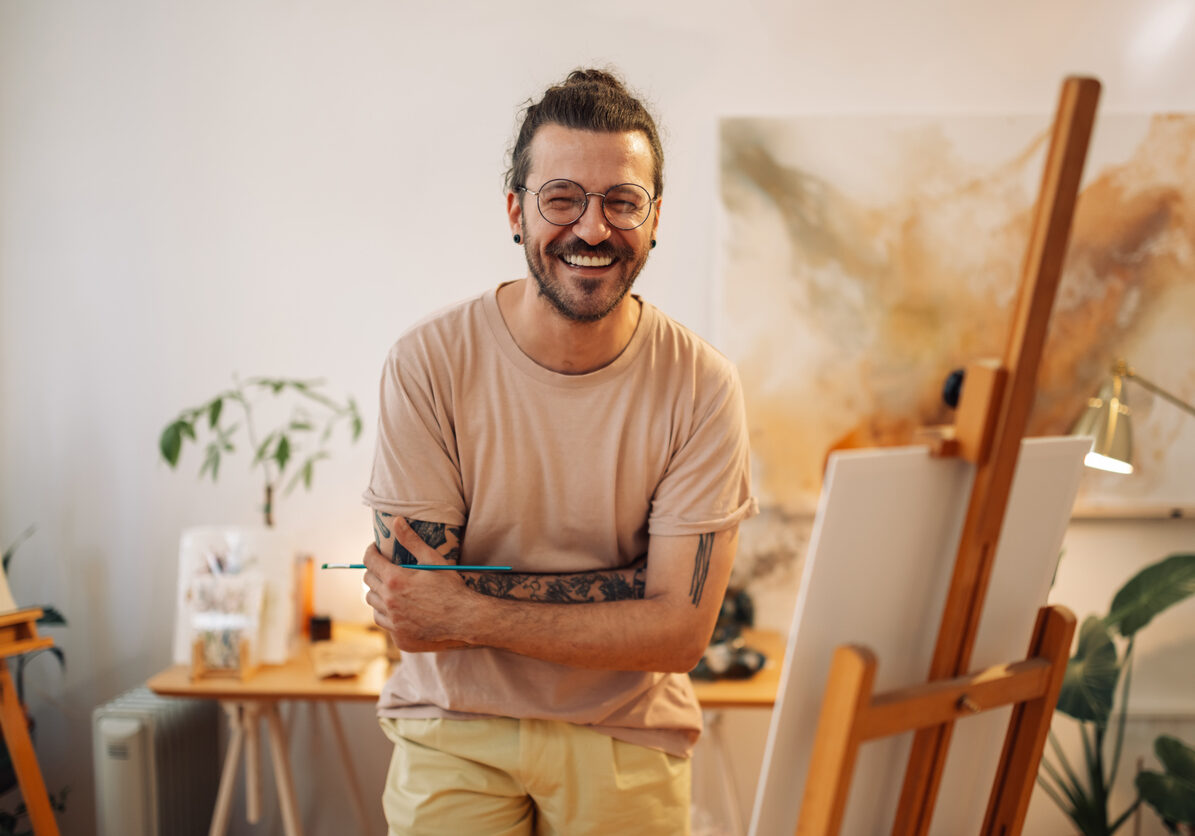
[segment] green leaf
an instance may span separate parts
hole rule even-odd
[[[1113,600],[1108,615],[1105,620],[1109,627],[1118,630],[1124,637],[1130,637],[1147,624],[1157,615],[1171,606],[1195,594],[1195,554],[1174,554],[1141,570],[1118,591]]]
[[[218,441],[213,441],[208,446],[206,452],[205,459],[199,474],[201,478],[209,471],[210,471],[214,483],[217,479],[221,455],[221,448]]]
[[[48,605],[44,605],[40,608],[43,610],[43,615],[38,619],[37,623],[45,625],[59,625],[63,626],[67,625],[67,621],[55,607]]]
[[[218,397],[209,404],[208,410],[209,428],[216,428],[222,411],[223,401],[222,397]]]
[[[280,434],[278,443],[273,456],[278,465],[280,471],[284,470],[291,456],[291,447],[289,439],[285,434]]]
[[[276,430],[267,435],[258,447],[253,460],[253,464],[255,465],[267,457],[270,448],[277,434]]]
[[[15,554],[18,547],[26,540],[33,536],[36,531],[36,526],[31,525],[24,530],[3,552],[2,563],[3,569],[7,571],[9,563]]]
[[[1144,801],[1165,819],[1190,825],[1195,824],[1195,750],[1173,737],[1162,735],[1155,742],[1155,751],[1165,767],[1165,772],[1143,771],[1136,777],[1136,786]]]
[[[167,425],[163,431],[159,440],[159,449],[162,456],[172,468],[176,466],[180,456],[182,441],[182,427],[186,425],[183,421],[179,420]]]
[[[314,425],[308,421],[302,420],[292,420],[289,425],[289,429],[293,431],[310,431],[314,429]]]
[[[1082,624],[1076,653],[1068,662],[1057,706],[1057,710],[1078,720],[1094,722],[1102,726],[1106,724],[1112,708],[1113,698],[1120,671],[1116,648],[1102,619],[1090,615]]]
[[[362,421],[357,404],[351,396],[348,401],[351,417],[351,424],[352,440],[356,442],[362,431]]]
[[[1161,735],[1155,740],[1155,752],[1167,771],[1186,783],[1195,791],[1195,750],[1173,736]]]

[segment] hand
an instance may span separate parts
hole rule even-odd
[[[469,593],[459,575],[454,572],[434,572],[406,569],[392,563],[372,545],[365,550],[364,561],[366,568],[364,581],[369,589],[365,601],[374,609],[374,622],[389,633],[400,650],[411,652],[439,650],[468,646],[463,642],[451,640],[451,614],[457,611],[452,603],[460,595]],[[420,563],[444,563],[437,553],[421,541],[405,522],[397,517],[394,522],[395,535]]]

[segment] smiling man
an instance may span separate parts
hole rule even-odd
[[[749,489],[747,433],[738,378],[728,360],[630,290],[655,244],[660,217],[663,154],[654,120],[618,79],[602,70],[578,70],[526,109],[513,149],[505,208],[513,239],[526,253],[529,277],[508,282],[422,322],[397,340],[382,371],[377,453],[366,501],[375,510],[374,543],[365,551],[367,600],[404,654],[379,702],[380,723],[396,746],[383,800],[392,834],[683,834],[689,832],[689,758],[702,724],[688,676],[712,634],[734,558],[739,523],[758,511]],[[420,571],[402,567],[410,563],[514,567],[510,572]]]

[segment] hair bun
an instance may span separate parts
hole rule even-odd
[[[597,84],[615,89],[619,91],[626,92],[625,86],[619,78],[609,71],[591,68],[587,69],[579,68],[570,73],[565,80],[565,85],[582,84]]]

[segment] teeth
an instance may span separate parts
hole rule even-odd
[[[604,267],[609,265],[615,260],[611,257],[603,256],[564,255],[563,258],[569,265],[579,267]]]

